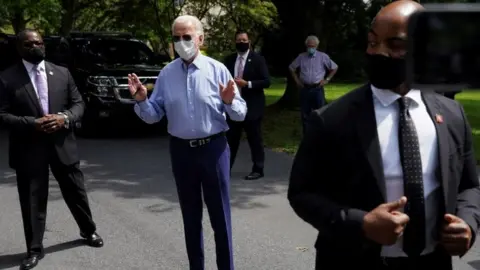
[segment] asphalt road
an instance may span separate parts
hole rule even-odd
[[[77,227],[60,194],[57,183],[52,178],[47,219],[47,229],[44,242],[47,254],[36,269],[42,270],[86,270],[109,269],[122,270],[144,269],[179,270],[188,269],[183,234],[183,227],[167,149],[168,141],[161,137],[123,138],[88,140],[79,140],[83,168],[86,178],[91,206],[100,233],[106,241],[104,248],[96,249],[85,246],[79,238]],[[266,178],[256,182],[246,182],[240,179],[250,168],[248,148],[244,145],[241,149],[231,182],[233,228],[236,269],[249,270],[314,270],[314,251],[313,246],[316,235],[315,231],[295,215],[289,206],[286,197],[287,179],[292,160],[289,156],[267,151]],[[25,250],[22,224],[14,173],[7,168],[7,142],[4,134],[0,134],[0,269],[17,269]],[[213,233],[205,210],[204,230],[206,257],[206,269],[216,269],[215,264]],[[460,262],[455,263],[455,269],[480,269],[480,250],[476,247]]]

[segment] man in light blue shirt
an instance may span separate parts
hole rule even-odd
[[[312,111],[320,108],[326,104],[324,86],[331,80],[338,70],[338,65],[325,53],[317,50],[319,43],[319,39],[315,36],[312,35],[307,37],[305,41],[306,51],[298,55],[298,57],[290,64],[289,69],[293,78],[300,90],[301,114],[304,134],[306,127],[306,121],[309,115]],[[297,74],[297,69],[300,69],[299,76]]]
[[[210,217],[215,236],[218,270],[234,270],[232,244],[230,202],[229,190],[230,178],[230,150],[225,135],[227,129],[226,112],[233,121],[243,121],[247,111],[246,103],[241,97],[229,71],[222,63],[203,55],[198,51],[204,40],[202,23],[195,17],[186,15],[175,19],[172,28],[175,49],[180,57],[167,65],[159,75],[153,92],[149,98],[146,89],[135,74],[129,75],[130,92],[136,100],[135,111],[140,118],[147,123],[156,123],[166,116],[168,120],[168,131],[171,136],[170,149],[172,167],[183,217],[187,251],[191,270],[204,270],[204,263],[202,224],[202,192]]]

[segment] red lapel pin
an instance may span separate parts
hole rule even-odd
[[[443,119],[442,115],[436,114],[435,118],[436,122],[440,124],[443,123]]]

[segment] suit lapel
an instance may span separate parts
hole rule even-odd
[[[55,110],[53,110],[54,106],[54,90],[54,84],[55,80],[54,79],[55,73],[51,64],[47,62],[45,62],[45,70],[47,79],[48,91],[49,108],[49,112],[51,113]]]
[[[372,93],[369,85],[365,85],[361,94],[361,98],[357,100],[357,116],[356,125],[357,133],[359,137],[362,151],[366,156],[368,163],[384,201],[386,200],[386,190],[380,146],[374,109]]]
[[[229,60],[227,60],[226,65],[232,76],[233,77],[235,77],[235,67],[236,57],[236,53],[234,56],[232,53],[231,57],[226,58]]]
[[[24,88],[27,94],[35,108],[39,114],[39,115],[43,115],[44,114],[40,104],[38,96],[35,90],[33,85],[34,83],[30,78],[28,72],[22,62],[21,61],[18,67],[19,69],[19,74],[24,77],[21,79],[26,82],[28,82],[24,84]]]
[[[245,63],[243,71],[243,79],[248,78],[248,74],[250,73],[248,73],[250,70],[250,66],[252,59],[252,53],[250,50],[245,60]]]
[[[444,198],[445,208],[448,212],[453,212],[455,209],[448,209],[448,192],[449,192],[448,188],[449,184],[448,179],[448,160],[449,156],[448,131],[446,123],[442,123],[443,121],[439,121],[439,118],[442,119],[442,108],[437,97],[432,93],[426,93],[422,95],[422,96],[428,112],[435,126],[436,130],[437,139],[438,159],[437,173],[436,174],[439,178],[441,180],[443,193]]]

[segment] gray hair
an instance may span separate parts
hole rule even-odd
[[[183,15],[178,17],[174,20],[174,21],[172,25],[172,32],[174,31],[175,25],[179,23],[182,24],[186,24],[190,23],[194,25],[197,35],[203,35],[204,33],[203,26],[201,22],[197,17],[190,15]]]
[[[305,41],[305,45],[306,44],[310,41],[316,42],[315,43],[317,47],[319,45],[319,41],[318,37],[315,36],[315,35],[311,35],[307,37]]]

